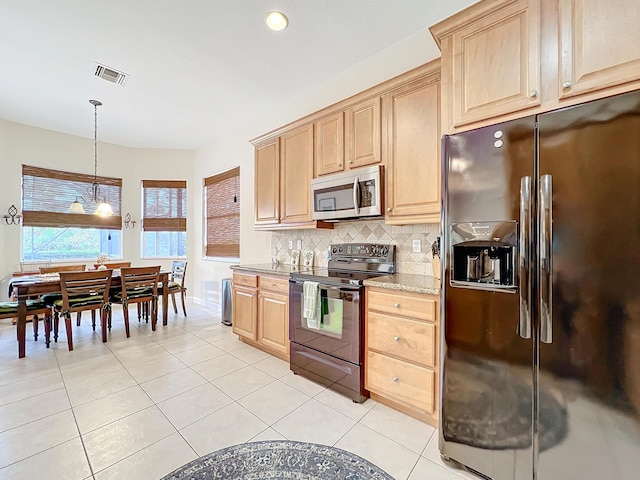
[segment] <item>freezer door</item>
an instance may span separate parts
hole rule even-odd
[[[532,253],[531,218],[534,211],[532,189],[534,175],[535,123],[532,117],[445,137],[443,141],[443,222],[442,261],[444,265],[441,342],[440,448],[442,454],[494,480],[530,479],[533,468],[533,353],[530,324],[531,318],[527,267],[532,259],[520,257]],[[520,265],[525,273],[520,275]]]
[[[635,92],[539,116],[539,256],[539,293],[536,302],[540,311],[540,321],[536,329],[539,351],[539,385],[536,414],[538,418],[537,439],[539,450],[537,477],[542,480],[602,479],[613,480],[637,480],[640,470],[640,92]]]

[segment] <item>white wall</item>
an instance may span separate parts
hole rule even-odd
[[[10,205],[14,204],[21,210],[21,165],[25,164],[48,168],[93,174],[93,139],[84,138],[6,121],[0,119],[0,173],[2,180],[0,191],[0,211],[3,215]],[[135,229],[123,229],[123,259],[132,261],[133,265],[160,264],[165,268],[170,268],[171,259],[141,261],[140,254],[141,179],[186,179],[189,192],[193,186],[195,153],[191,150],[168,150],[138,149],[99,142],[98,149],[98,175],[119,177],[123,178],[122,201],[123,217],[128,211],[137,222]],[[3,223],[0,227],[0,279],[19,269],[20,255],[21,227],[7,226]],[[195,210],[193,197],[188,195],[187,207],[188,211],[188,238],[193,236]],[[192,285],[193,280],[188,271],[187,284]],[[193,251],[188,251],[188,260],[193,259]],[[0,298],[5,298],[6,292],[0,290]]]
[[[157,261],[140,261],[140,180],[145,179],[186,179],[188,183],[188,262],[187,284],[190,296],[200,302],[214,307],[218,305],[221,279],[232,275],[229,266],[239,261],[216,261],[203,258],[203,178],[240,166],[241,235],[240,264],[269,263],[271,256],[271,233],[254,231],[254,160],[251,139],[332,104],[434,59],[438,54],[425,29],[371,57],[303,94],[292,98],[290,102],[275,111],[247,111],[246,122],[240,125],[230,125],[208,144],[196,150],[167,150],[137,149],[99,142],[99,175],[123,177],[123,215],[128,212],[138,222],[134,230],[123,230],[123,257],[137,264],[159,263]],[[0,119],[0,174],[4,184],[0,192],[0,212],[4,213],[10,204],[21,205],[21,163],[49,168],[89,173],[93,170],[93,140],[8,122]],[[0,280],[20,266],[20,227],[0,225]],[[168,259],[161,262],[165,267],[171,264]]]
[[[258,232],[254,230],[254,152],[249,140],[367,89],[434,59],[439,55],[427,28],[384,50],[337,76],[294,98],[288,103],[275,111],[247,112],[246,122],[241,125],[231,126],[230,131],[223,132],[207,145],[197,150],[195,158],[195,184],[205,177],[240,165],[241,191],[241,217],[240,264],[269,263],[272,255],[271,232]],[[203,259],[201,255],[202,249],[202,222],[196,221],[196,235],[190,239],[189,250],[199,253],[195,260],[195,289],[191,294],[209,306],[217,304],[220,291],[220,279],[231,276],[230,266],[239,261],[223,262]],[[195,193],[196,215],[202,219],[202,189]]]

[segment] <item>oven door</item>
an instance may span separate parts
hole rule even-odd
[[[318,328],[311,328],[307,323],[307,319],[303,317],[304,306],[303,299],[303,279],[291,279],[289,299],[290,341],[347,361],[357,365],[361,365],[361,336],[362,324],[361,291],[363,287],[352,285],[337,285],[319,284],[319,300],[317,304],[317,312],[319,320]]]

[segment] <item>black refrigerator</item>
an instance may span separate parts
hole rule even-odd
[[[496,480],[515,479],[571,480],[581,479],[636,480],[640,477],[640,90],[580,105],[443,137],[442,300],[440,411],[439,448],[444,459],[458,462],[479,475]]]

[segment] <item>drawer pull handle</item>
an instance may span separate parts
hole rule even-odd
[[[274,283],[272,283],[272,287],[276,287],[277,285]]]
[[[394,336],[393,340],[396,342],[398,342],[400,339],[400,337],[398,336]]]
[[[394,306],[396,308],[400,308],[400,304],[399,303],[395,303]]]
[[[393,382],[397,383],[399,380],[399,378],[397,377],[393,377],[392,380]]]

